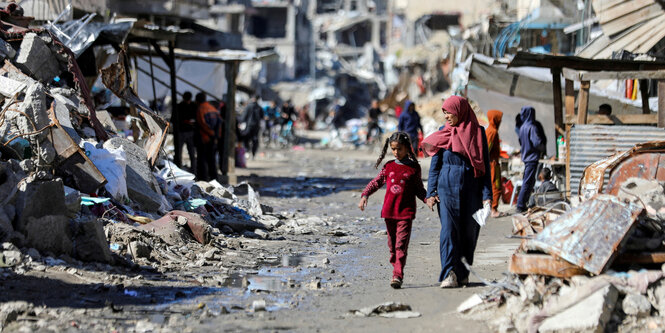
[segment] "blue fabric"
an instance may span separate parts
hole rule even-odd
[[[409,107],[413,104],[409,99],[405,103],[404,111],[400,115],[398,122],[398,130],[405,132],[409,135],[413,145],[416,146],[418,141],[418,129],[422,130],[419,114],[415,110],[412,112],[409,111]]]
[[[486,136],[483,129],[483,154],[486,172],[484,176],[475,179],[471,163],[462,155],[443,148],[432,157],[428,180],[428,197],[439,195],[438,211],[441,223],[440,244],[440,257],[442,269],[439,278],[440,282],[454,269],[459,280],[467,278],[469,273],[461,262],[461,258],[466,257],[468,264],[473,264],[474,253],[480,228],[471,215],[481,208],[484,200],[491,200],[492,196],[489,157]]]
[[[521,155],[523,163],[533,162],[537,162],[544,152],[545,142],[541,132],[543,127],[536,124],[535,117],[535,108],[527,106],[522,108],[520,115],[523,122],[519,131],[519,139],[521,147]]]
[[[522,186],[519,193],[517,205],[517,210],[520,212],[526,210],[529,199],[534,187],[538,165],[538,161],[534,162],[529,162],[525,163],[525,167],[524,174],[522,182]]]

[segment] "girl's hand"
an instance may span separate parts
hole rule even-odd
[[[438,203],[440,202],[439,196],[437,194],[436,196],[430,197],[426,199],[427,201],[427,205],[433,212],[434,210],[434,206]]]
[[[358,205],[358,206],[361,211],[365,211],[364,210],[367,205],[367,197],[363,196],[363,198],[362,196]]]

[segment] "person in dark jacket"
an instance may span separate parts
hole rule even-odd
[[[558,190],[556,186],[551,180],[551,170],[548,168],[543,168],[538,175],[538,179],[542,184],[535,190],[534,195],[532,195],[529,201],[528,207],[530,208],[536,206],[544,206],[549,203],[559,201],[563,199],[561,194]]]
[[[261,125],[261,121],[263,117],[263,110],[259,105],[257,101],[257,97],[253,96],[249,102],[243,113],[240,121],[244,124],[244,129],[241,129],[241,136],[245,149],[252,152],[252,157],[254,158],[258,149],[259,143],[259,134]]]
[[[538,125],[535,119],[535,109],[530,106],[526,106],[521,109],[520,115],[523,122],[520,128],[519,138],[521,149],[521,154],[522,160],[525,166],[521,189],[518,197],[517,212],[524,212],[527,208],[527,204],[535,183],[538,164],[540,159],[545,152],[545,145],[546,143],[542,127]]]
[[[444,102],[442,108],[448,124],[423,140],[423,151],[426,156],[432,156],[428,180],[427,205],[432,209],[437,206],[441,224],[440,247],[441,272],[438,278],[442,288],[451,288],[468,283],[469,271],[462,262],[463,257],[471,266],[481,226],[474,220],[473,214],[484,206],[490,204],[492,196],[488,146],[485,131],[479,124],[475,115],[467,100],[458,96],[452,96]]]
[[[177,166],[182,167],[182,147],[185,146],[189,155],[190,165],[190,172],[196,172],[197,168],[197,163],[195,139],[194,133],[196,129],[197,106],[192,99],[192,93],[188,91],[183,94],[183,99],[177,106],[177,111],[180,115],[178,132],[179,131],[178,139],[175,143],[175,152],[174,161]]]
[[[414,153],[418,156],[418,145],[419,147],[418,138],[418,130],[424,133],[421,123],[419,114],[415,111],[415,105],[412,101],[408,100],[405,103],[404,111],[400,114],[398,124],[398,131],[406,132],[410,137],[411,142]]]

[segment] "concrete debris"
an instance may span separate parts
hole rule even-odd
[[[539,332],[559,332],[563,331],[580,332],[603,332],[612,314],[618,297],[618,292],[616,288],[609,283],[604,287],[599,289],[584,299],[565,310],[543,321],[539,328]]]
[[[74,254],[76,258],[85,261],[92,261],[108,263],[112,262],[111,252],[109,248],[109,244],[106,238],[103,227],[102,222],[96,218],[92,217],[85,217],[79,220],[75,220],[73,224],[73,230]]]
[[[649,288],[647,292],[648,299],[655,309],[661,314],[665,314],[665,280],[661,280]]]
[[[162,201],[163,195],[157,181],[151,171],[151,167],[148,161],[145,150],[128,140],[121,138],[112,138],[104,143],[104,149],[115,150],[121,148],[124,150],[127,160],[126,171],[127,191],[130,199],[137,202],[142,209],[146,211],[153,212],[158,211],[162,205]]]
[[[632,293],[626,295],[622,303],[622,308],[625,314],[630,316],[643,317],[649,316],[651,313],[652,306],[647,297],[641,294],[636,294]]]
[[[30,73],[37,79],[41,81],[47,82],[61,73],[60,65],[56,56],[52,52],[47,43],[52,43],[52,39],[46,41],[35,33],[27,33],[24,37],[19,49],[15,61],[17,65],[23,68]]]
[[[412,311],[411,306],[405,304],[393,302],[387,302],[378,305],[364,308],[357,310],[351,310],[350,313],[361,317],[381,316],[381,317],[402,319],[419,317],[422,315],[420,313]]]
[[[152,250],[149,245],[141,241],[132,241],[129,245],[129,251],[135,260],[141,258],[150,258],[150,255]]]
[[[8,324],[17,320],[19,315],[21,315],[27,312],[33,308],[33,305],[27,302],[23,301],[10,301],[12,302],[7,302],[0,305],[0,323],[2,326],[2,328],[6,327]]]
[[[26,245],[34,248],[42,252],[60,254],[71,254],[73,249],[72,239],[69,227],[69,218],[61,215],[46,215],[38,217],[28,217],[26,222],[22,231],[25,235],[26,239]]]

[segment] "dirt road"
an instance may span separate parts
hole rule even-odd
[[[329,267],[334,274],[325,274],[322,289],[312,291],[302,298],[296,307],[267,314],[260,320],[249,320],[241,316],[232,320],[224,319],[218,324],[253,330],[267,330],[377,332],[395,331],[408,332],[480,332],[488,330],[484,324],[461,319],[455,313],[455,309],[463,300],[484,288],[474,276],[469,287],[445,290],[438,288],[437,280],[440,268],[438,250],[439,223],[435,213],[430,211],[424,204],[419,204],[410,245],[403,289],[393,290],[388,286],[391,274],[383,222],[379,217],[384,190],[372,195],[365,213],[356,208],[360,193],[369,179],[377,175],[373,163],[379,154],[367,150],[351,151],[306,151],[269,152],[265,156],[249,163],[248,168],[240,171],[250,183],[256,184],[262,192],[262,199],[280,210],[297,209],[309,214],[334,217],[334,225],[346,228],[355,239],[349,244],[333,246]],[[505,239],[511,228],[509,218],[491,220],[481,232],[474,269],[484,278],[499,278],[507,268],[507,260],[517,245],[517,241]],[[407,304],[423,316],[409,319],[368,318],[347,316],[348,311],[390,301]],[[322,194],[315,191],[308,193],[309,186],[302,187],[308,180],[337,188],[325,190],[330,194]],[[303,188],[296,196],[276,188]],[[427,174],[429,160],[422,160],[424,179]]]

